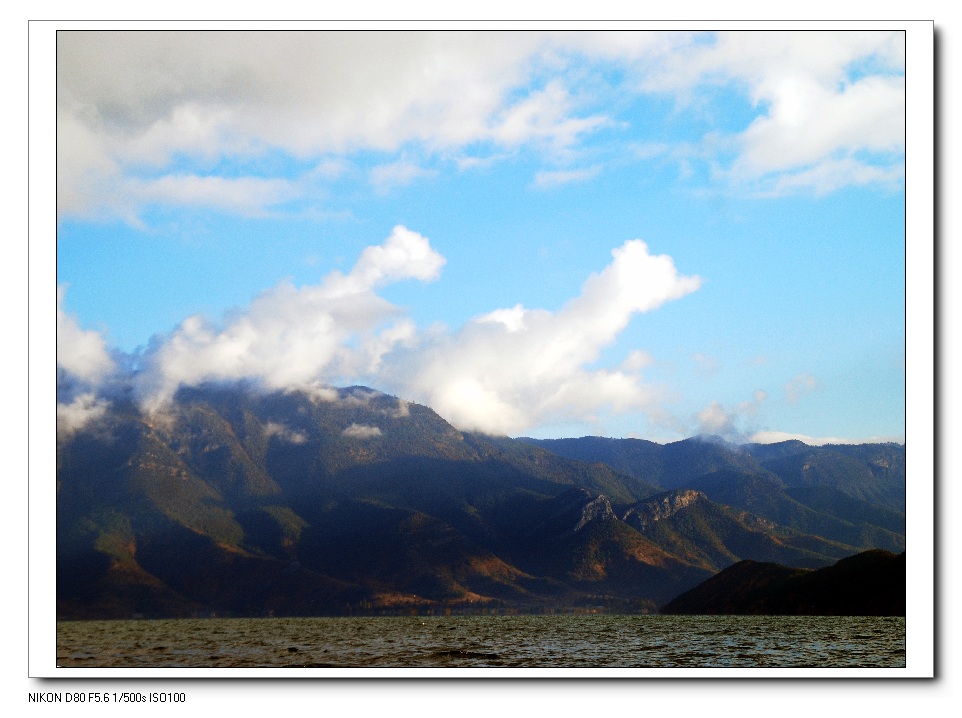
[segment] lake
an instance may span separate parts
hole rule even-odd
[[[899,617],[597,615],[348,617],[328,618],[209,618],[199,619],[57,622],[57,663],[58,667],[190,668],[379,668],[592,668],[854,668],[905,667],[905,618]]]

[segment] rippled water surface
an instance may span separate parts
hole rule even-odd
[[[501,616],[209,619],[58,622],[57,664],[63,667],[200,667],[204,668],[249,667],[440,667],[483,668],[646,667],[650,668],[773,667],[817,668],[836,667],[905,667],[905,622],[903,617],[642,616],[554,616]]]

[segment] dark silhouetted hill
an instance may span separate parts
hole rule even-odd
[[[777,564],[752,561],[741,561],[674,599],[661,608],[662,613],[675,614],[853,615],[905,615],[906,575],[905,553],[897,554],[879,550],[872,550],[845,558],[830,566],[815,570],[792,568]]]

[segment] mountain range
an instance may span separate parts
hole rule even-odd
[[[429,408],[359,386],[315,392],[265,392],[241,385],[182,388],[170,406],[147,414],[132,400],[116,399],[103,415],[80,430],[57,435],[57,607],[62,619],[223,615],[327,615],[414,612],[532,612],[570,610],[653,612],[739,561],[772,562],[796,569],[819,569],[866,550],[905,551],[905,447],[896,443],[814,447],[798,442],[734,445],[713,437],[696,437],[664,445],[636,439],[514,439],[459,431]]]

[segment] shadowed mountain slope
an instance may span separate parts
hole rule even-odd
[[[725,464],[726,446],[691,440],[658,457],[658,482],[594,459],[576,460],[525,441],[460,432],[428,408],[359,386],[316,393],[262,393],[240,385],[182,389],[171,407],[148,415],[118,399],[101,418],[81,431],[57,437],[57,611],[62,618],[192,615],[307,615],[419,610],[552,610],[561,606],[603,606],[610,610],[647,611],[741,559],[773,560],[797,566],[822,567],[863,547],[807,530],[819,522],[782,526],[762,512],[715,500],[711,488],[663,492],[663,483],[696,482],[738,470],[785,493],[784,481],[743,452]],[[831,495],[804,494],[799,501],[776,495],[821,518]],[[898,513],[879,507],[873,519],[894,527]],[[657,455],[658,444],[628,444],[635,454]],[[846,493],[848,519],[866,501]]]
[[[906,570],[905,553],[897,555],[884,551],[872,550],[842,559],[833,565],[816,570],[797,569],[770,563],[743,561],[730,567],[693,589],[677,597],[662,608],[662,613],[681,614],[844,615],[905,615]]]
[[[609,439],[585,437],[578,439],[536,440],[525,437],[524,441],[569,458],[606,463],[631,476],[665,489],[696,489],[715,502],[750,513],[799,534],[818,535],[830,541],[862,549],[881,548],[897,552],[905,549],[905,446],[894,444],[811,446],[795,440],[766,445],[759,444],[733,445],[715,437],[697,437],[664,445],[633,439]]]

